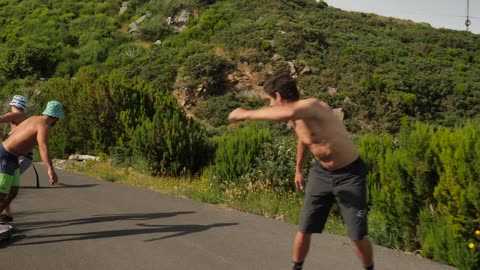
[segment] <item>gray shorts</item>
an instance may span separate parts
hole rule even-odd
[[[321,233],[323,230],[333,203],[335,198],[339,206],[342,216],[347,228],[348,236],[353,240],[362,240],[367,234],[367,212],[366,189],[366,177],[368,170],[361,158],[358,159],[345,167],[334,171],[330,171],[323,168],[317,161],[310,171],[306,185],[304,204],[301,217],[299,230],[304,233]]]

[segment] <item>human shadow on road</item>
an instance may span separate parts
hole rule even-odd
[[[13,235],[8,239],[4,239],[0,240],[0,249],[2,249],[6,248],[10,245],[12,245],[26,238],[26,235],[20,234],[15,234],[17,235]]]
[[[23,217],[33,215],[37,216],[43,214],[48,214],[64,212],[68,210],[70,210],[66,208],[58,208],[60,209],[56,209],[41,211],[19,211],[15,213],[15,216],[18,217]],[[16,224],[20,224],[22,223],[18,223]]]
[[[238,225],[238,223],[214,223],[216,224],[202,225],[193,224],[185,225],[154,225],[136,224],[139,226],[144,227],[139,229],[128,229],[116,230],[100,231],[80,233],[55,234],[43,235],[36,235],[28,236],[27,240],[59,238],[62,239],[43,240],[16,244],[16,246],[43,244],[66,242],[84,240],[100,239],[105,238],[122,237],[126,236],[150,234],[167,233],[174,233],[166,236],[145,240],[145,242],[149,242],[196,233],[202,232],[216,227],[220,227]]]
[[[177,233],[157,238],[149,239],[144,242],[150,242],[170,238],[181,236],[193,233],[201,232],[209,229],[215,227],[220,227],[236,225],[240,223],[217,223],[209,225],[149,225],[139,223],[138,226],[162,229],[165,232],[175,232]]]
[[[81,184],[77,185],[60,183],[58,185],[52,186],[48,184],[43,185],[38,188],[35,186],[21,186],[20,189],[51,189],[56,188],[54,189],[61,188],[88,188],[93,187],[99,185],[97,184]]]
[[[35,229],[44,229],[55,228],[87,224],[98,223],[111,222],[131,220],[136,220],[140,221],[151,220],[162,218],[166,218],[184,214],[191,214],[196,213],[193,211],[180,211],[176,212],[171,212],[149,213],[120,214],[116,215],[95,215],[91,217],[85,218],[66,220],[54,220],[34,222],[29,222],[19,223],[15,226],[20,226],[30,230]]]

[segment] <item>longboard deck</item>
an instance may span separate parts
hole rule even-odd
[[[1,240],[5,239],[9,239],[11,237],[11,233],[13,229],[14,228],[10,225],[2,225],[0,228],[0,238]]]

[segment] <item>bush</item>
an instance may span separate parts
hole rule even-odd
[[[468,243],[470,242],[456,236],[454,231],[447,220],[441,217],[436,217],[429,213],[430,212],[425,210],[420,213],[420,225],[419,223],[420,240],[422,247],[422,255],[425,257],[443,261],[455,266],[462,270],[476,270],[480,269],[480,253],[478,249],[468,249]]]
[[[270,132],[266,129],[258,129],[254,123],[243,128],[237,129],[216,139],[217,150],[215,155],[213,175],[214,175],[214,182],[223,183],[231,181],[236,182],[240,181],[241,176],[249,172],[255,163],[255,160],[259,155],[262,144],[271,140]]]
[[[21,44],[8,44],[0,48],[0,80],[8,81],[9,80],[22,78],[30,76],[48,77],[54,73],[58,61],[57,57],[58,49],[56,46],[41,44],[36,44],[28,41]]]
[[[295,174],[297,143],[296,138],[291,136],[287,137],[276,137],[271,140],[264,143],[260,146],[261,150],[259,156],[255,158],[255,164],[252,172],[247,174],[243,178],[251,182],[258,182],[259,185],[267,186],[275,190],[285,192],[292,192],[296,189],[294,184]],[[307,168],[309,163],[307,158],[305,161]],[[304,175],[308,175],[308,173],[304,171]]]
[[[447,219],[454,232],[455,236],[464,235],[470,232],[479,224],[480,202],[480,122],[477,120],[467,122],[464,126],[451,130],[447,128],[439,127],[437,133],[432,142],[437,163],[436,168],[439,176],[438,183],[434,191],[434,197],[438,203],[438,212]]]
[[[169,93],[162,93],[157,96],[155,107],[156,112],[152,120],[148,119],[135,130],[132,146],[136,152],[146,157],[149,163],[150,171],[156,175],[185,175],[189,176],[193,175],[209,162],[210,145],[204,129],[191,118],[187,117],[174,98]]]
[[[58,157],[62,157],[76,152],[93,154],[107,151],[112,146],[128,146],[137,125],[147,118],[153,115],[152,88],[139,79],[128,79],[122,72],[116,71],[106,75],[100,75],[98,70],[94,68],[82,68],[77,77],[70,79],[52,79],[43,84],[40,96],[36,97],[39,105],[39,114],[49,100],[59,100],[64,106],[66,117],[60,120],[53,130],[54,135],[51,139],[52,155]]]
[[[228,93],[224,95],[216,96],[211,97],[204,101],[200,101],[195,108],[195,114],[201,119],[216,127],[228,124],[228,116],[231,111],[238,107],[252,108],[251,109],[260,107],[263,103],[261,100],[232,94],[233,93]]]
[[[405,118],[398,138],[394,141],[391,136],[367,136],[359,140],[360,151],[370,169],[370,173],[367,178],[370,211],[369,218],[370,235],[377,243],[402,249],[411,250],[421,248],[426,256],[452,264],[462,269],[478,269],[479,254],[477,250],[467,251],[467,244],[471,238],[471,233],[479,226],[480,186],[478,180],[480,176],[480,166],[478,154],[480,150],[480,132],[478,120],[471,121],[453,130],[442,127],[434,128],[429,125],[416,122],[411,123]]]
[[[197,53],[190,56],[185,60],[184,65],[180,70],[180,73],[184,79],[184,86],[191,88],[198,86],[200,83],[211,89],[214,89],[213,93],[223,93],[224,89],[224,83],[226,76],[226,70],[228,63],[216,55],[212,52],[205,52],[201,53]]]

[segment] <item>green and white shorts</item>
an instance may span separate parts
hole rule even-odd
[[[0,143],[0,194],[8,194],[11,187],[16,187],[20,186],[20,171],[19,166],[18,157],[15,156],[6,151],[4,147]]]

